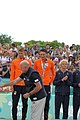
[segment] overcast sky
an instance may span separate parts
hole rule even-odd
[[[73,44],[80,44],[80,0],[0,0],[0,33],[10,35],[16,41],[26,42],[30,40],[39,40],[48,41],[57,40],[60,42],[64,42],[69,45]]]

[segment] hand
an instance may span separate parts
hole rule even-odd
[[[68,78],[68,76],[64,76],[66,77],[63,77],[62,81],[66,81]]]
[[[1,85],[0,87],[0,91],[3,91],[3,87]]]
[[[3,87],[3,91],[9,92],[9,88],[7,87]]]
[[[31,95],[28,93],[26,93],[22,96],[26,99]]]
[[[12,91],[13,93],[14,89],[13,86],[10,86],[10,91]]]
[[[78,87],[80,87],[80,83],[78,83]]]
[[[8,72],[10,69],[10,67],[7,67]]]

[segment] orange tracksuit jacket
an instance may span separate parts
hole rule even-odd
[[[55,69],[54,62],[52,60],[48,59],[46,61],[46,66],[45,71],[42,66],[44,64],[41,58],[39,59],[34,61],[34,69],[37,70],[42,78],[43,82],[44,85],[48,85],[52,83],[54,79],[55,75],[56,71],[55,73]],[[44,74],[43,75],[43,73],[44,73]]]
[[[12,61],[11,68],[10,81],[14,80],[15,79],[20,76],[22,72],[20,68],[20,62],[24,60],[21,60],[23,59],[17,58],[16,59]],[[24,81],[22,81],[17,84],[18,85],[24,86]],[[25,60],[26,60],[30,63],[30,67],[32,65],[31,61],[25,58]]]

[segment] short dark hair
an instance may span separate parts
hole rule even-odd
[[[40,52],[44,52],[47,53],[47,50],[45,49],[41,49]]]
[[[16,47],[15,43],[12,43],[12,46],[15,47]]]
[[[70,51],[73,47],[74,46],[70,46]]]
[[[19,47],[18,50],[19,51],[24,51],[24,48],[23,47]]]
[[[37,51],[35,51],[35,55],[38,54],[40,53]]]

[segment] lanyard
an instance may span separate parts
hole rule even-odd
[[[44,64],[41,59],[42,72],[42,80],[44,77],[44,73],[46,69],[47,65],[48,67],[48,63],[47,60]]]

